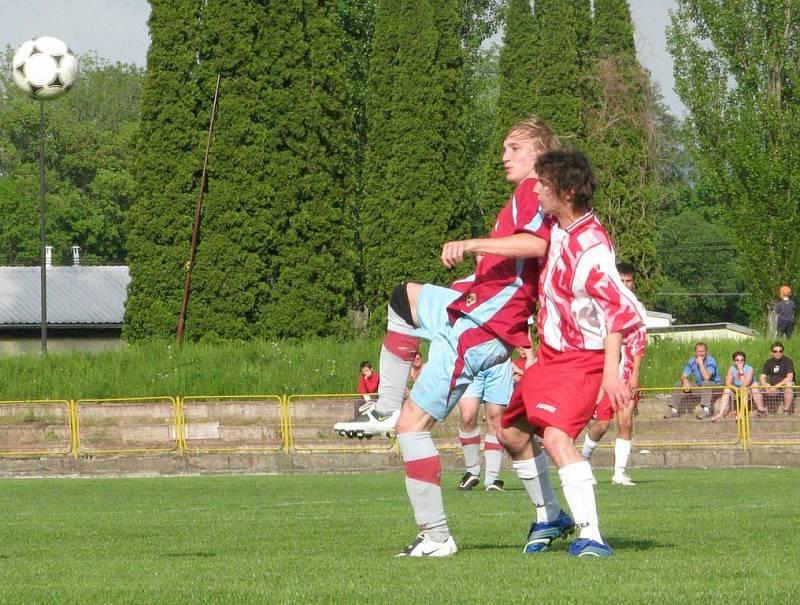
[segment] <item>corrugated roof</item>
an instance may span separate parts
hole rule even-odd
[[[127,266],[51,266],[46,269],[47,285],[47,325],[70,324],[123,324],[124,307],[130,278]],[[41,322],[40,267],[0,267],[0,325],[14,325],[37,324]]]

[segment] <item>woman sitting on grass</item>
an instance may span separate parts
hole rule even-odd
[[[726,387],[723,394],[720,398],[717,413],[708,420],[715,422],[725,417],[728,413],[729,405],[731,398],[735,396],[734,389],[738,389],[751,386],[757,384],[753,367],[746,363],[746,354],[741,351],[735,351],[732,356],[733,364],[729,367],[726,377]],[[753,397],[759,416],[766,414],[761,393],[756,390],[751,390],[750,393]],[[735,412],[735,405],[730,411]]]

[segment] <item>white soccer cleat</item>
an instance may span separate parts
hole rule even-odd
[[[399,410],[392,412],[385,416],[373,409],[371,409],[357,419],[352,421],[336,423],[333,428],[339,435],[354,438],[369,438],[376,435],[387,436],[392,436],[395,432],[396,424],[400,414]]]
[[[365,414],[370,411],[374,409],[375,405],[375,402],[371,400],[366,400],[364,404],[361,405],[358,409],[358,414],[361,415]]]
[[[634,486],[636,485],[627,474],[624,473],[620,474],[615,474],[612,479],[612,484],[620,486]]]
[[[420,533],[414,541],[402,551],[395,556],[398,557],[445,557],[456,553],[458,549],[451,535],[445,542],[437,542],[431,539],[425,533]]]

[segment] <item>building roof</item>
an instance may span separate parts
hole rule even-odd
[[[114,325],[121,326],[123,322],[124,308],[130,278],[127,266],[50,266],[46,268],[47,288],[47,325]],[[0,326],[6,327],[39,325],[41,321],[41,305],[40,290],[41,276],[39,267],[0,267]]]
[[[742,340],[755,338],[757,334],[752,328],[729,322],[722,322],[718,323],[687,324],[653,328],[648,328],[648,336],[655,336],[668,337],[683,340],[726,339]]]

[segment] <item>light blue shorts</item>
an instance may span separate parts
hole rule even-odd
[[[508,360],[500,364],[479,372],[473,381],[467,388],[462,397],[475,397],[485,403],[507,406],[513,391],[512,366],[511,361]]]
[[[417,315],[420,325],[415,334],[430,341],[428,359],[409,396],[418,406],[438,421],[444,420],[479,373],[509,359],[510,351],[499,339],[493,337],[469,318],[461,317],[452,326],[448,321],[447,306],[461,295],[457,291],[429,284],[424,284],[417,301]]]

